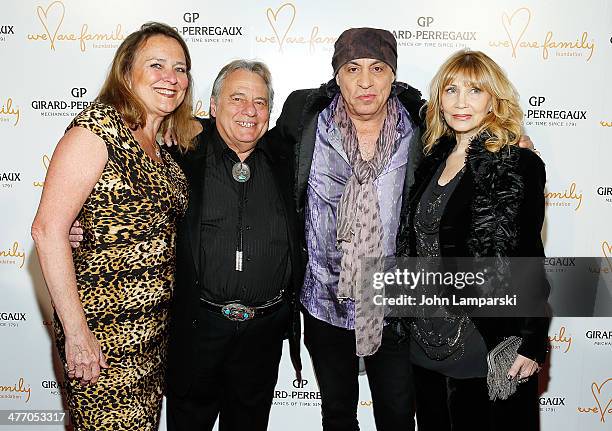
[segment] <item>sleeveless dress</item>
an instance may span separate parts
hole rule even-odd
[[[75,430],[99,431],[114,430],[157,430],[164,386],[169,306],[174,285],[176,222],[185,212],[188,200],[188,186],[184,174],[168,152],[162,148],[162,163],[154,162],[139,145],[115,108],[95,102],[75,118],[68,128],[79,126],[89,130],[104,140],[108,153],[108,161],[100,177],[83,206],[78,218],[85,231],[85,239],[73,253],[78,290],[88,325],[98,340],[110,367],[102,370],[96,385],[81,386],[77,380],[69,380],[65,375],[67,402]],[[56,341],[61,357],[65,360],[64,336],[57,315],[55,321]]]

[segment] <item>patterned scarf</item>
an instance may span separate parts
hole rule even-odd
[[[347,113],[342,97],[339,97],[334,116],[334,120],[340,132],[343,147],[352,168],[352,173],[341,196],[337,211],[337,248],[343,252],[338,290],[338,299],[352,299],[355,304],[355,323],[356,351],[358,356],[366,356],[374,354],[380,346],[383,327],[384,307],[375,305],[373,300],[375,293],[371,283],[373,273],[383,271],[383,230],[377,193],[373,183],[387,165],[395,149],[396,131],[399,114],[398,100],[391,97],[387,103],[387,114],[379,137],[377,141],[373,158],[368,161],[364,161],[359,150],[357,132]]]

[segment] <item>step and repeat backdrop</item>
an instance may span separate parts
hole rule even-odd
[[[404,0],[353,1],[201,0],[154,1],[150,0],[13,0],[0,3],[0,354],[0,410],[61,410],[63,383],[51,336],[51,306],[30,235],[30,225],[38,204],[51,154],[69,121],[95,98],[116,49],[124,37],[148,20],[162,21],[173,26],[185,37],[191,51],[196,90],[195,115],[207,117],[212,80],[223,65],[234,58],[257,58],[271,67],[276,95],[272,119],[276,120],[286,96],[294,89],[315,87],[332,77],[331,58],[335,39],[345,28],[363,26],[386,28],[394,33],[398,42],[398,79],[422,90],[426,98],[428,82],[444,59],[460,48],[481,49],[502,65],[520,92],[526,129],[547,166],[545,241],[547,256],[589,256],[601,258],[584,270],[605,280],[612,272],[612,178],[610,173],[612,166],[612,5],[608,0],[490,1],[444,1],[412,2]],[[550,327],[551,361],[540,377],[543,392],[540,401],[543,430],[612,430],[612,318],[556,318]],[[320,428],[320,394],[304,348],[305,381],[296,381],[288,357],[284,354],[269,429],[315,430]],[[363,375],[358,413],[363,430],[373,430],[372,401]],[[557,273],[573,270],[574,259],[550,259],[548,269]],[[580,282],[573,286],[580,296]]]

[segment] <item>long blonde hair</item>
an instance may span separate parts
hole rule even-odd
[[[454,136],[454,132],[446,123],[442,112],[441,97],[443,89],[458,76],[462,75],[468,79],[471,85],[487,92],[492,96],[492,110],[485,117],[483,123],[479,126],[476,135],[486,130],[490,136],[485,143],[485,148],[493,153],[508,145],[516,145],[522,133],[522,126],[523,112],[519,105],[517,91],[498,64],[482,52],[478,51],[461,50],[451,56],[440,68],[432,80],[430,87],[430,99],[427,105],[426,116],[427,129],[423,137],[425,154],[428,154],[442,136]]]
[[[130,34],[121,44],[116,52],[107,77],[96,100],[116,108],[130,128],[135,129],[146,126],[146,110],[136,95],[130,90],[127,80],[137,53],[149,38],[156,35],[160,35],[172,38],[178,42],[182,48],[185,56],[188,80],[188,84],[183,101],[175,111],[165,117],[161,124],[160,131],[162,135],[168,128],[172,129],[182,153],[193,147],[192,115],[193,95],[193,83],[191,73],[191,58],[187,45],[178,32],[168,25],[156,22],[150,22],[142,25],[140,29]]]

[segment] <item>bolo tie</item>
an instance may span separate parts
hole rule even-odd
[[[244,208],[244,202],[246,189],[243,185],[242,196],[239,208],[238,233],[238,241],[235,259],[235,270],[241,272],[243,269],[243,230],[242,223]],[[249,166],[243,162],[236,162],[232,168],[232,178],[239,183],[245,183],[250,179],[251,174]]]
[[[232,171],[232,175],[235,180],[240,183],[245,183],[250,177],[250,168],[246,163],[242,162],[238,162],[233,165]]]

